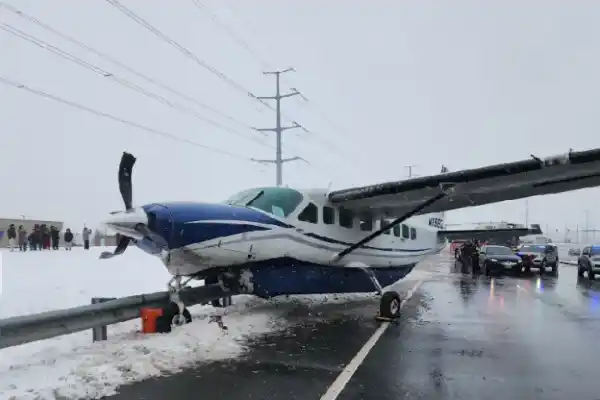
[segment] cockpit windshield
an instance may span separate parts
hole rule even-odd
[[[264,188],[256,188],[243,191],[236,194],[226,201],[227,204],[232,205],[253,207],[280,217],[286,217],[294,211],[302,201],[303,197],[301,193],[293,189],[280,187],[268,187]]]

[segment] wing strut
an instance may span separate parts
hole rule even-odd
[[[405,221],[441,199],[448,195],[442,187],[442,191],[436,195],[430,198],[412,210],[406,213],[402,216],[396,219],[389,224],[370,234],[361,240],[348,247],[333,257],[332,262],[337,262],[345,256],[381,235],[384,232]]]

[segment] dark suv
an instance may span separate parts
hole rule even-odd
[[[589,280],[590,279],[595,279],[595,274],[600,272],[600,246],[587,246],[582,249],[581,255],[578,259],[578,276],[582,277],[587,270]]]
[[[552,272],[556,273],[558,270],[559,260],[557,247],[551,244],[534,244],[530,245],[525,245],[518,249],[517,255],[522,258],[522,264],[526,272],[529,271],[533,268],[539,269],[541,273],[545,272],[546,268],[551,268]]]

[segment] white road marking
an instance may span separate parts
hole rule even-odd
[[[320,400],[336,400],[338,397],[367,356],[383,334],[386,331],[390,324],[389,322],[382,322],[378,329],[373,334],[344,369],[321,397]],[[409,290],[406,296],[401,302],[400,309],[402,309],[422,284],[425,280],[420,280]]]

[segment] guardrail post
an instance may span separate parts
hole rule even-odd
[[[93,339],[93,342],[107,340],[107,326],[100,326],[92,328]],[[117,299],[115,298],[114,298],[95,297],[91,299],[91,304],[97,304]]]
[[[233,297],[230,296],[222,298],[222,305],[223,307],[227,307],[232,305],[232,298]]]

